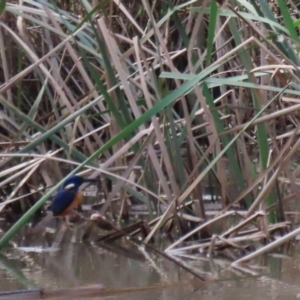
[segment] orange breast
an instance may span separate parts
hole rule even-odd
[[[70,211],[77,207],[82,201],[83,197],[82,193],[79,189],[76,194],[75,198],[72,203],[68,206],[62,214],[63,216],[67,215]]]

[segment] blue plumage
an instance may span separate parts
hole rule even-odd
[[[86,181],[90,181],[92,179],[87,179],[83,177],[77,175],[73,175],[71,176],[64,181],[66,182],[64,182],[62,187],[63,189],[67,187],[68,185],[73,184],[74,184],[74,186],[78,188]]]
[[[50,209],[53,213],[54,217],[55,216],[63,215],[66,209],[71,205],[74,200],[76,196],[76,191],[69,191],[61,189],[61,190],[58,191],[55,197],[52,202]]]
[[[61,189],[57,193],[52,202],[50,209],[53,213],[54,216],[66,215],[68,213],[74,208],[79,205],[82,199],[82,195],[80,190],[80,186],[87,181],[95,181],[95,179],[88,179],[75,175],[68,177],[64,183]]]

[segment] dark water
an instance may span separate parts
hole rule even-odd
[[[231,268],[231,260],[225,252],[221,252],[211,260],[200,254],[191,256],[177,257],[181,262],[193,267],[196,272],[214,279],[214,281],[203,284],[184,270],[163,258],[139,248],[126,240],[121,243],[98,246],[67,241],[61,244],[59,251],[36,253],[41,248],[7,249],[0,258],[0,290],[4,291],[26,289],[41,288],[47,291],[59,290],[94,284],[102,284],[106,288],[119,291],[119,294],[93,298],[94,299],[143,299],[147,300],[184,299],[300,299],[300,287],[299,283],[300,273],[300,248],[298,244],[283,248],[280,253],[268,255],[240,270]],[[91,299],[87,297],[80,298],[74,296],[70,299]],[[137,292],[137,288],[143,289]],[[125,290],[132,288],[132,291]]]

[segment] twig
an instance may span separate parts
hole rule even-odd
[[[139,245],[143,245],[144,246],[148,249],[161,256],[171,261],[175,264],[179,266],[196,277],[202,281],[203,281],[207,280],[192,270],[182,264],[166,254],[165,253],[158,250],[149,244],[145,243],[146,242],[141,241],[127,233],[120,229],[115,227],[116,226],[112,225],[116,231],[120,232],[121,233],[125,236],[129,237],[131,241]]]
[[[232,263],[233,268],[234,267],[239,264],[246,262],[261,255],[266,253],[272,250],[286,242],[293,238],[299,234],[300,234],[300,228],[298,228],[293,231],[265,246],[266,247],[261,248],[254,252]]]

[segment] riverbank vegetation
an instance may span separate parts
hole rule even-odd
[[[110,222],[122,232],[122,223],[136,214],[143,224],[125,234],[143,234],[144,244],[153,243],[156,233],[169,235],[170,241],[163,250],[175,254],[180,250],[190,251],[201,249],[210,255],[227,247],[235,249],[242,256],[252,252],[254,247],[271,243],[275,233],[285,234],[293,229],[289,215],[295,215],[299,190],[298,174],[300,74],[299,69],[299,35],[300,15],[297,3],[278,0],[271,8],[266,0],[224,2],[215,0],[193,1],[107,1],[90,3],[84,0],[73,3],[24,0],[20,2],[8,1],[1,15],[0,38],[1,67],[0,78],[1,191],[1,216],[10,229],[1,237],[0,248],[4,247],[15,234],[38,213],[43,215],[46,208],[45,204],[58,187],[57,183],[71,172],[101,178],[101,197],[97,193],[89,214],[95,214],[90,223],[105,217]]]

